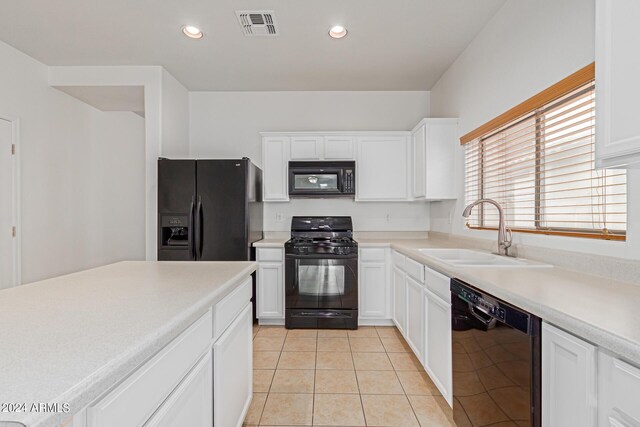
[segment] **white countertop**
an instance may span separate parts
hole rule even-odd
[[[253,244],[254,247],[283,247],[286,242],[291,238],[290,232],[265,232],[263,239],[255,242]]]
[[[455,277],[495,296],[522,308],[555,325],[640,365],[640,286],[556,267],[548,268],[492,267],[454,267],[418,252],[418,248],[467,248],[458,242],[432,237],[423,239],[358,238],[359,247],[390,247],[450,277]]]
[[[140,262],[123,262],[0,291],[0,403],[70,403],[70,413],[0,413],[0,421],[19,421],[30,427],[58,426],[60,422],[83,408],[167,344],[218,301],[234,289],[257,268],[255,262]]]

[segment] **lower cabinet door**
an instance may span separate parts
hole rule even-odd
[[[237,427],[241,426],[250,404],[252,396],[252,307],[249,303],[241,313],[213,345],[213,415],[215,427]]]
[[[145,427],[181,427],[185,426],[202,427],[211,427],[213,412],[212,367],[212,353],[210,349],[163,404],[149,421],[145,425]]]
[[[427,289],[425,292],[424,305],[425,303],[425,323],[426,327],[425,336],[425,352],[424,362],[425,368],[435,384],[449,404],[452,405],[452,357],[451,334],[451,305]]]
[[[283,262],[260,262],[258,267],[257,278],[257,318],[284,318],[285,313],[284,300],[284,289]]]
[[[543,323],[542,328],[542,406],[543,426],[548,427],[595,427],[597,398],[596,385],[596,347],[570,334],[552,326],[547,323]]]
[[[393,320],[397,327],[403,335],[405,334],[406,320],[406,273],[394,266],[393,277],[393,299],[394,303],[393,314]]]
[[[386,283],[386,264],[383,262],[360,262],[359,285],[360,302],[359,307],[359,317],[381,319],[385,318],[386,314],[387,288]]]
[[[601,351],[598,356],[598,401],[599,426],[614,427],[640,426],[640,407],[639,403],[640,389],[640,367],[636,367]]]
[[[424,334],[424,308],[423,285],[416,281],[411,277],[407,277],[407,286],[406,290],[407,294],[407,320],[405,336],[409,345],[412,349],[419,360],[423,360]]]

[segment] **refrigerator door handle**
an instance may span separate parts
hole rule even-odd
[[[202,204],[201,197],[197,196],[196,218],[195,241],[195,248],[196,260],[200,260],[202,255],[202,230],[203,232],[202,223]]]
[[[191,200],[189,212],[189,234],[188,238],[189,242],[189,255],[191,260],[195,260],[195,245],[194,238],[195,234],[194,229],[194,215],[195,199],[194,195]]]

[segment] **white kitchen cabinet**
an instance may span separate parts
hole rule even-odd
[[[213,397],[214,406],[213,410],[214,426],[241,427],[252,399],[252,381],[253,377],[252,362],[252,307],[249,302],[244,309],[221,336],[213,345]]]
[[[636,0],[596,0],[596,44],[595,48],[596,66],[596,161],[598,166],[609,167],[631,166],[640,168],[640,124],[637,103],[640,98],[640,87],[637,83],[637,78],[640,73],[640,55],[638,55],[637,41],[640,37],[640,28],[637,23],[640,18],[640,2]]]
[[[390,299],[390,288],[388,284],[387,275],[386,260],[387,256],[385,248],[361,248],[359,251],[359,317],[363,319],[380,320],[388,318],[388,303]]]
[[[640,389],[640,368],[627,363],[600,350],[598,357],[598,408],[599,426],[616,427],[640,427],[640,407],[639,403]]]
[[[323,139],[321,136],[292,136],[290,139],[290,160],[318,160],[322,157]]]
[[[272,319],[284,320],[285,311],[284,276],[284,247],[259,247],[256,251],[256,258],[258,262],[256,292],[257,317],[261,320],[274,320]]]
[[[419,360],[423,360],[424,340],[424,307],[423,284],[415,280],[411,277],[407,275],[406,298],[406,330],[405,335],[407,342]]]
[[[213,422],[213,379],[212,374],[213,362],[211,349],[204,356],[146,424],[145,427],[179,427],[183,426],[210,427]]]
[[[426,138],[426,125],[422,124],[412,131],[412,162],[413,166],[412,175],[412,194],[414,199],[426,199]]]
[[[362,136],[357,138],[356,177],[356,201],[405,201],[410,200],[409,183],[409,173],[410,169],[409,158],[409,136]]]
[[[412,194],[414,199],[433,200],[456,199],[455,183],[453,179],[454,163],[456,154],[455,149],[457,145],[457,119],[442,118],[424,119],[412,130]]]
[[[324,159],[329,160],[353,160],[354,158],[353,137],[349,136],[324,136]]]
[[[383,262],[364,262],[360,264],[359,285],[360,300],[359,311],[359,317],[364,318],[383,319],[386,315],[387,288],[386,283],[386,264]]]
[[[424,303],[425,309],[425,346],[423,362],[425,369],[448,403],[452,406],[452,358],[451,335],[451,307],[450,302],[444,300],[429,290],[425,289]]]
[[[542,408],[543,426],[548,427],[588,427],[597,425],[596,356],[596,347],[577,337],[544,322],[542,326]]]
[[[89,427],[109,427],[114,426],[129,427],[136,427],[145,423],[174,390],[200,358],[207,352],[211,344],[213,330],[212,311],[209,311],[134,372],[114,389],[94,404],[89,405],[87,412],[87,423]]]
[[[271,318],[284,319],[284,280],[283,263],[263,263],[259,263],[257,278],[257,317],[260,319]]]
[[[395,266],[393,268],[393,278],[392,282],[393,290],[393,320],[396,326],[403,335],[405,334],[406,324],[406,300],[407,278],[406,273],[399,268]]]
[[[262,146],[263,170],[263,201],[289,201],[288,188],[288,167],[290,138],[286,137],[277,137],[264,137]]]

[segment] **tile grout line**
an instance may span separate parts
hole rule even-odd
[[[351,345],[351,338],[347,331],[347,338],[349,343],[349,347],[352,360],[352,362],[354,370],[354,375],[356,379],[356,383],[358,388],[358,394],[361,405],[361,408],[364,421],[365,427],[368,425],[366,414],[364,408],[364,404],[358,378],[357,371],[355,364],[355,360],[353,356],[353,353]],[[377,330],[376,333],[377,335]]]

